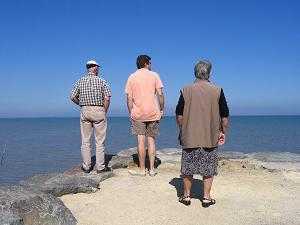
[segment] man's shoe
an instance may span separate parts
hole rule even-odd
[[[136,170],[128,170],[129,174],[136,176],[146,176],[146,172],[147,171],[138,169]]]
[[[90,173],[92,169],[91,168],[87,169],[83,168],[83,166],[81,166],[81,170],[85,173]]]
[[[101,170],[97,170],[97,174],[104,173],[105,172],[109,172],[113,170],[109,167],[105,167],[105,168]]]
[[[154,170],[149,170],[149,176],[156,176],[158,172],[156,171],[158,170],[152,169]]]

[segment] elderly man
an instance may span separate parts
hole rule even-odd
[[[150,161],[150,165],[149,176],[154,176],[158,173],[154,168],[155,155],[156,155],[155,139],[159,133],[159,125],[158,123],[163,114],[164,108],[164,96],[162,91],[163,85],[157,73],[151,71],[151,58],[146,55],[139,55],[136,62],[138,70],[129,77],[126,85],[125,92],[127,95],[127,104],[131,122],[132,134],[137,136],[137,148],[139,160],[139,170],[129,170],[129,173],[133,175],[146,176],[145,160],[146,156],[145,141],[148,140],[148,153]],[[156,97],[157,97],[159,103],[160,109],[158,107]]]
[[[99,64],[95,61],[89,61],[86,63],[87,75],[79,79],[75,85],[74,89],[72,90],[71,99],[73,102],[81,107],[80,112],[80,123],[82,143],[81,148],[81,152],[83,161],[81,168],[83,172],[88,173],[92,170],[91,159],[91,137],[94,129],[94,133],[96,148],[96,167],[97,173],[107,172],[112,169],[105,166],[104,150],[105,148],[104,144],[106,136],[107,121],[106,116],[110,103],[111,92],[108,83],[102,78],[98,77],[99,69]]]
[[[202,201],[202,206],[205,207],[215,204],[216,200],[212,199],[210,193],[213,180],[213,176],[217,175],[217,166],[218,162],[217,147],[224,144],[227,130],[229,113],[226,100],[222,89],[209,81],[212,66],[206,59],[197,63],[194,69],[196,79],[193,84],[188,85],[181,89],[181,94],[176,109],[176,119],[180,130],[179,135],[179,141],[183,148],[182,153],[181,171],[184,185],[184,195],[179,198],[179,202],[189,206],[191,202],[190,195],[192,185],[193,174],[199,174],[203,176],[203,187],[204,195]]]

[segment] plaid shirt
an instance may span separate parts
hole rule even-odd
[[[82,106],[103,106],[104,104],[104,98],[105,96],[109,96],[110,98],[111,94],[110,89],[108,83],[103,78],[99,78],[99,77],[91,73],[86,76],[79,79],[76,83],[72,91],[71,95],[77,97],[79,100],[79,105]]]

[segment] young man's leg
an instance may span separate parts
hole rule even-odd
[[[131,124],[132,134],[136,136],[137,140],[137,150],[139,161],[139,170],[129,170],[128,172],[132,175],[144,176],[146,175],[145,168],[146,150],[145,147],[145,138],[146,140],[145,134],[146,124],[143,122],[132,120],[131,119]]]
[[[156,152],[155,138],[159,135],[159,125],[158,121],[152,121],[147,123],[146,132],[147,139],[148,143],[148,152],[150,163],[150,168],[149,175],[154,176],[157,174],[157,171],[154,171],[154,167]]]
[[[139,161],[139,167],[141,171],[145,171],[145,161],[146,157],[145,140],[145,135],[137,135],[137,149]]]
[[[154,170],[154,165],[156,153],[155,138],[151,137],[147,137],[148,145],[148,152],[150,163],[150,170]]]

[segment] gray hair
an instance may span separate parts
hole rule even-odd
[[[194,69],[194,73],[196,78],[204,80],[208,80],[209,78],[212,66],[210,62],[207,60],[201,60],[195,65]]]

